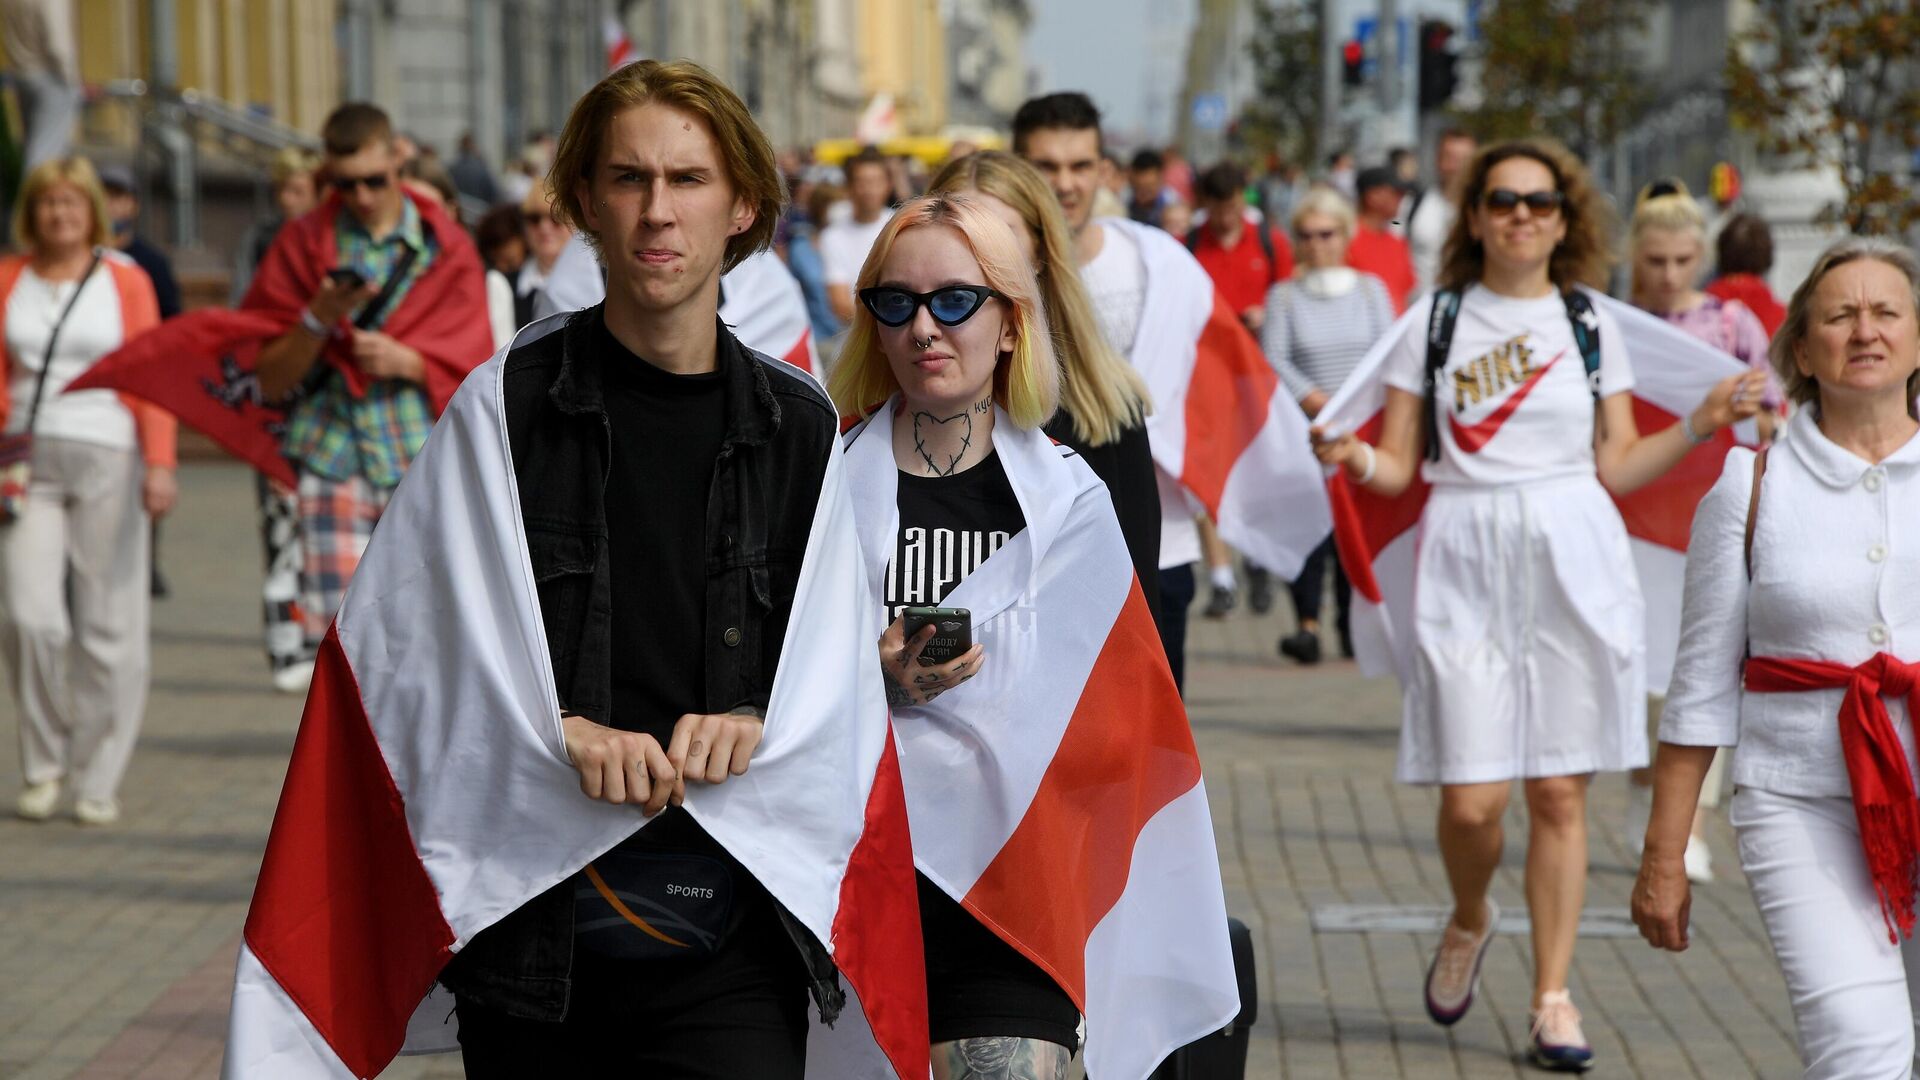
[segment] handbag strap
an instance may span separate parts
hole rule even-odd
[[[60,332],[76,304],[80,294],[101,262],[101,251],[96,247],[87,269],[78,281],[51,330],[29,409],[25,433],[31,436],[51,370],[51,364]]]

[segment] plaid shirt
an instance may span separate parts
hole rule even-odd
[[[354,398],[339,371],[322,363],[305,385],[287,420],[284,453],[299,469],[341,482],[359,474],[376,488],[389,489],[397,485],[410,462],[423,445],[434,420],[423,386],[404,380],[388,379],[371,382],[364,397]],[[429,268],[437,249],[413,203],[406,200],[398,226],[382,240],[375,240],[352,213],[343,207],[335,221],[338,266],[356,268],[368,282],[385,283],[405,247],[420,253],[379,321],[398,307],[410,289]]]

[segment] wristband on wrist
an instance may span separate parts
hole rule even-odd
[[[1363,441],[1359,443],[1366,454],[1366,465],[1362,473],[1354,482],[1363,486],[1367,484],[1374,478],[1377,467],[1377,455],[1372,445]]]
[[[1683,435],[1689,444],[1695,446],[1704,444],[1712,437],[1711,433],[1703,435],[1697,432],[1692,421],[1693,414],[1690,410],[1683,418],[1681,427]]]
[[[306,332],[315,337],[324,340],[332,337],[332,329],[318,319],[310,309],[303,307],[300,312],[299,319],[300,325]]]

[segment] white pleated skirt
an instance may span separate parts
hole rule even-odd
[[[1490,489],[1435,486],[1419,527],[1414,614],[1415,674],[1405,691],[1397,779],[1416,784],[1460,784],[1626,770],[1647,765],[1643,601],[1624,523],[1596,476],[1586,475]]]

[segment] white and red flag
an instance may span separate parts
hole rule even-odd
[[[749,256],[723,277],[719,317],[745,346],[811,373],[820,368],[805,301],[799,282],[774,252],[763,251]],[[605,299],[605,277],[599,261],[583,234],[576,233],[555,263],[535,307],[535,319],[592,306]]]
[[[1130,360],[1146,381],[1154,408],[1146,423],[1155,464],[1213,518],[1223,539],[1248,558],[1284,578],[1295,577],[1306,557],[1328,536],[1330,515],[1321,469],[1310,451],[1307,419],[1252,336],[1218,292],[1210,276],[1179,241],[1162,230],[1123,219],[1102,218],[1103,228],[1124,230],[1139,248],[1144,266],[1145,298]],[[1168,518],[1191,516],[1176,508],[1163,509]]]
[[[1351,629],[1361,668],[1370,676],[1394,671],[1405,683],[1412,674],[1412,610],[1418,525],[1430,486],[1418,476],[1402,495],[1390,499],[1367,492],[1338,470],[1328,480],[1340,559],[1355,592]],[[1721,474],[1723,459],[1736,440],[1733,430],[1724,430],[1690,452],[1659,480],[1615,501],[1627,528],[1645,602],[1648,689],[1665,693],[1677,648],[1686,550],[1695,506]],[[1595,310],[1605,312],[1621,333],[1634,378],[1633,405],[1638,432],[1645,436],[1667,428],[1695,408],[1718,381],[1747,369],[1740,361],[1648,313],[1583,287]],[[1317,418],[1330,432],[1353,431],[1370,444],[1378,441],[1386,389],[1382,374],[1388,356],[1407,335],[1425,335],[1432,304],[1431,295],[1411,307],[1365,357]]]
[[[897,733],[918,869],[992,931],[1052,976],[1085,1016],[1087,1074],[1109,1080],[1143,1080],[1172,1050],[1227,1024],[1239,1009],[1218,860],[1199,759],[1186,716],[1105,487],[1078,456],[1036,431],[1021,431],[996,409],[993,444],[1027,523],[940,602],[968,609],[986,656],[979,674],[929,704],[897,710]],[[891,446],[892,401],[848,435],[848,469],[869,585],[879,598],[898,530],[897,471]]]
[[[445,963],[478,933],[609,850],[645,823],[637,808],[587,800],[564,746],[556,691],[523,529],[500,397],[504,349],[463,384],[391,502],[323,646],[246,924],[233,995],[224,1077],[280,1080],[377,1075],[401,1050],[452,1049],[449,1001],[427,997]],[[765,733],[747,774],[688,789],[685,808],[830,951],[848,989],[847,1008],[832,1031],[816,1025],[808,1048],[829,1076],[924,1078],[929,1070],[924,977],[910,839],[875,644],[881,629],[860,565],[845,465],[837,446],[830,453],[792,608],[805,630],[789,632],[766,712]],[[522,332],[522,340],[559,327],[553,318]]]

